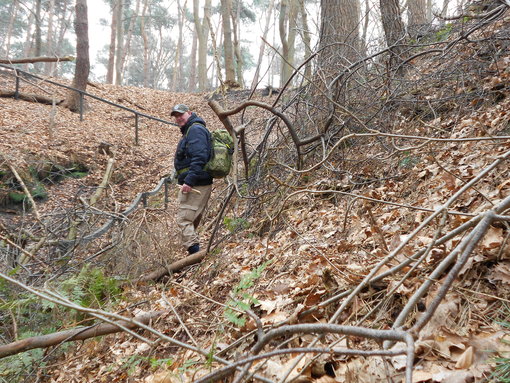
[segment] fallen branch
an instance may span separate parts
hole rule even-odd
[[[175,272],[180,270],[187,266],[189,266],[201,262],[205,257],[207,253],[205,249],[194,254],[188,256],[180,260],[173,263],[167,267],[161,267],[144,276],[140,277],[139,282],[156,281],[163,277],[171,272]]]
[[[53,105],[53,98],[33,94],[18,92],[17,95],[15,91],[10,91],[0,90],[0,97],[9,98],[17,98],[25,101],[43,103],[41,104]],[[55,104],[59,104],[62,103],[63,99],[58,99],[60,100],[55,100]]]
[[[88,338],[105,335],[122,331],[120,327],[114,324],[103,323],[103,324],[69,330],[41,336],[31,337],[8,344],[0,346],[0,358],[2,358],[36,348],[45,348],[66,342],[89,339]],[[141,315],[133,318],[133,320],[141,323],[146,324],[165,313],[164,311],[159,311]],[[124,321],[120,321],[117,323],[129,329],[133,329],[139,327],[135,323]]]
[[[75,57],[71,56],[59,57],[53,57],[41,56],[39,57],[31,57],[19,59],[0,59],[0,63],[3,64],[16,64],[27,63],[48,62],[63,62],[74,61]]]

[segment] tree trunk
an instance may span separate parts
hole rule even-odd
[[[55,0],[49,0],[48,17],[48,25],[46,43],[46,52],[48,56],[55,55],[55,52],[53,52],[53,47],[54,35],[53,28],[54,30],[53,24],[55,4]],[[49,62],[45,66],[45,71],[46,75],[50,75],[55,67],[54,63]]]
[[[183,38],[183,29],[185,14],[185,9],[181,8],[180,0],[177,0],[178,16],[178,36],[174,59],[174,66],[172,76],[172,82],[170,85],[170,89],[174,91],[182,90],[181,80],[182,64]]]
[[[294,63],[295,57],[294,58],[295,48],[295,39],[297,26],[296,23],[296,7],[295,0],[282,0],[280,6],[279,29],[282,46],[282,57],[283,57],[281,73],[281,86],[283,86],[288,80],[293,72]]]
[[[35,42],[33,56],[41,56],[42,52],[42,30],[41,26],[42,22],[41,13],[41,5],[42,0],[36,0],[35,21]],[[40,72],[40,65],[36,64],[34,68],[36,72]]]
[[[59,19],[58,31],[57,48],[57,55],[60,56],[63,50],[62,49],[65,36],[68,27],[71,23],[73,13],[70,9],[69,11],[67,2],[63,2]],[[55,68],[55,76],[58,76],[59,72],[59,68],[57,65]]]
[[[118,5],[116,1],[113,0],[111,10],[112,14],[111,21],[110,38],[109,55],[107,67],[106,82],[108,84],[113,84],[115,63],[116,40],[117,20],[117,12],[116,10]]]
[[[232,21],[232,25],[234,41],[234,48],[236,68],[236,74],[237,82],[240,87],[244,87],[243,70],[243,60],[241,51],[240,40],[240,20],[241,0],[236,0],[236,5],[235,14],[232,9],[231,15]]]
[[[190,70],[188,86],[188,92],[195,92],[197,83],[197,73],[196,69],[197,63],[197,53],[198,39],[196,25],[193,31],[193,37],[191,50],[190,55],[190,66],[191,64]]]
[[[140,6],[140,0],[137,0],[136,3],[134,14],[131,15],[127,34],[125,44],[122,55],[121,68],[122,78],[124,78],[125,71],[126,67],[126,59],[130,54],[130,47],[134,26],[138,17]]]
[[[425,33],[428,26],[426,15],[426,0],[408,0],[408,31],[411,37],[415,39],[421,37]]]
[[[270,25],[272,13],[273,13],[274,5],[275,0],[269,0],[269,3],[266,15],[265,24],[261,41],[259,48],[259,53],[256,70],[253,78],[251,88],[254,89],[257,87],[259,81],[260,71],[264,55],[265,49],[265,39],[266,41]]]
[[[197,31],[198,45],[198,90],[203,91],[208,88],[207,69],[207,61],[208,41],[211,25],[210,27],[209,21],[211,10],[211,0],[206,0],[203,10],[203,16],[202,21],[200,21],[199,12],[199,0],[193,0],[193,10],[195,25]]]
[[[117,14],[116,37],[116,41],[115,68],[115,85],[122,85],[122,68],[121,64],[123,53],[123,44],[124,24],[123,22],[124,0],[117,0]]]
[[[323,79],[330,80],[336,76],[358,58],[359,44],[359,4],[358,0],[344,0],[341,7],[338,7],[338,1],[332,0],[321,0],[321,14],[320,47],[321,51],[318,62],[321,63],[320,71],[323,72]]]
[[[311,56],[312,52],[311,47],[311,34],[308,23],[308,17],[306,9],[304,0],[299,0],[299,8],[301,16],[302,28],[302,38],[305,48],[305,59]],[[311,78],[312,72],[311,62],[309,60],[305,66],[305,77],[309,79]]]
[[[10,49],[11,41],[14,25],[14,24],[18,10],[18,6],[19,6],[18,0],[13,0],[9,11],[10,15],[9,22],[6,34],[2,42],[2,46],[5,46],[5,57],[9,57],[10,53]]]
[[[143,86],[148,88],[149,74],[149,44],[148,37],[146,31],[145,24],[146,26],[145,19],[146,13],[148,8],[149,0],[145,0],[141,18],[140,28],[140,32],[142,36],[143,42],[143,49],[144,53],[143,64]]]
[[[75,72],[72,87],[84,91],[86,90],[90,68],[89,51],[88,28],[87,0],[76,0],[75,9],[75,29],[77,41],[76,50],[76,61]],[[80,107],[80,95],[74,91],[70,91],[67,99],[66,100],[66,106],[73,111],[79,111]]]
[[[400,65],[404,58],[403,53],[404,49],[402,44],[404,43],[405,31],[401,16],[399,5],[399,0],[380,0],[381,19],[386,39],[387,45],[390,49],[390,60],[389,65],[391,69],[393,69]]]
[[[365,3],[365,11],[363,17],[363,27],[362,34],[360,40],[360,52],[363,57],[368,56],[368,46],[367,37],[370,18],[370,11],[371,5],[369,1],[370,0],[365,0],[364,5]],[[361,4],[360,2],[360,6],[361,8]]]
[[[224,63],[225,67],[225,83],[229,86],[236,86],[235,72],[234,63],[234,53],[232,35],[232,28],[230,20],[231,10],[231,0],[221,0],[221,12],[222,16],[223,36]]]
[[[28,57],[32,55],[32,51],[33,37],[31,32],[33,27],[35,23],[35,12],[30,12],[28,21],[27,26],[26,35],[23,50],[23,55],[24,57]],[[27,70],[28,69],[27,65],[25,65],[22,69]]]

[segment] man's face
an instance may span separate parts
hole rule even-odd
[[[189,110],[188,112],[182,113],[174,113],[173,117],[174,117],[175,122],[181,127],[185,125],[191,115],[191,113]]]

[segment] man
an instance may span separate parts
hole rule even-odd
[[[177,146],[174,159],[174,167],[176,172],[177,182],[181,186],[178,196],[178,202],[177,223],[181,231],[181,239],[182,243],[190,255],[200,251],[199,239],[196,230],[211,193],[213,177],[203,169],[210,157],[211,149],[211,134],[206,128],[206,123],[184,104],[178,104],[173,107],[171,114],[181,131],[182,137]]]

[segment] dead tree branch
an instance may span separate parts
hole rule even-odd
[[[75,57],[71,56],[59,57],[55,57],[42,56],[38,57],[31,57],[19,59],[0,59],[0,64],[17,64],[28,63],[49,62],[65,62],[74,61]]]
[[[130,329],[134,329],[139,326],[135,322],[146,324],[166,313],[161,311],[144,314],[133,318],[133,322],[120,321],[118,324],[107,324],[105,323],[82,328],[78,328],[54,333],[45,335],[32,337],[24,339],[11,343],[0,346],[0,358],[2,358],[33,349],[40,348],[45,348],[61,344],[61,343],[88,339],[94,337],[110,334],[122,331],[122,327]]]

